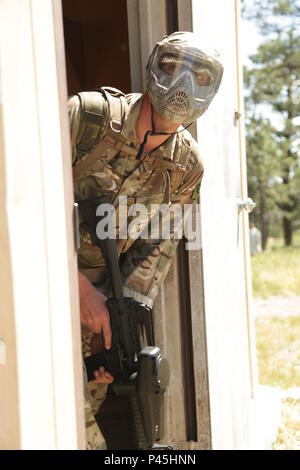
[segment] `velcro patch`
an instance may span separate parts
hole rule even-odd
[[[194,190],[192,194],[192,199],[194,200],[198,200],[200,192],[200,186],[201,185],[197,186]]]

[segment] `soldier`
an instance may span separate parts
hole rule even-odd
[[[261,233],[254,223],[250,223],[250,228],[249,232],[250,238],[250,253],[251,255],[255,255],[262,252],[261,243]]]
[[[223,70],[218,53],[195,34],[190,32],[176,32],[156,44],[147,64],[147,91],[143,94],[132,93],[126,96],[115,90],[103,88],[98,91],[79,93],[69,99],[69,105],[75,198],[79,201],[102,195],[115,206],[117,214],[121,209],[121,196],[127,196],[127,211],[133,203],[142,203],[147,207],[148,217],[141,222],[145,228],[153,216],[150,204],[192,204],[197,199],[203,174],[203,162],[200,157],[197,144],[185,128],[203,114],[217,92],[221,81]],[[99,348],[99,333],[103,332],[105,348],[110,349],[111,335],[109,316],[105,303],[110,287],[105,277],[105,262],[98,247],[93,244],[85,224],[80,224],[81,247],[78,252],[80,308],[82,328],[82,346],[84,358]],[[159,287],[165,279],[177,246],[174,227],[169,239],[134,238],[120,239],[117,226],[117,246],[120,257],[120,267],[124,283],[124,294],[152,306]],[[94,372],[94,381],[86,383],[86,432],[88,449],[106,449],[105,441],[94,418],[105,398],[107,385],[113,381],[113,377],[102,368]]]

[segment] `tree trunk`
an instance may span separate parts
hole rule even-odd
[[[283,228],[284,236],[285,246],[290,246],[292,243],[292,222],[285,216],[284,215],[282,222],[283,220]]]
[[[266,248],[268,238],[269,234],[269,224],[268,220],[264,217],[262,221],[262,242],[261,240],[262,246],[262,247],[263,252]]]
[[[260,199],[260,212],[259,216],[260,220],[260,224],[262,239],[262,250],[264,251],[266,247],[267,243],[268,235],[268,224],[267,215],[265,211],[265,196],[264,189],[263,185],[259,185]]]
[[[288,150],[287,155],[290,159],[294,158],[292,150],[293,140],[291,136],[289,127],[292,123],[293,115],[291,109],[288,109],[288,118],[285,123],[285,127],[287,136],[286,139],[288,142]],[[285,246],[290,246],[292,243],[292,221],[285,216],[283,216],[283,227]],[[288,191],[290,187],[290,162],[286,162],[285,173],[283,180],[283,183],[287,185],[285,190]],[[288,98],[290,101],[291,97],[291,87],[289,86],[287,88]],[[290,204],[289,211],[291,215],[294,209],[293,204]]]

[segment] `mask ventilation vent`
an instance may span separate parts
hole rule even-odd
[[[168,111],[177,115],[180,115],[184,117],[188,115],[190,111],[190,102],[189,97],[187,92],[183,90],[178,90],[168,99],[163,108],[168,110]]]

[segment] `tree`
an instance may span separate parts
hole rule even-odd
[[[300,77],[300,0],[253,0],[250,7],[248,2],[244,4],[244,12],[246,17],[255,21],[262,35],[265,39],[255,55],[249,56],[254,66],[245,71],[245,82],[248,90],[247,107],[247,112],[254,114],[266,112],[267,108],[280,117],[281,125],[271,131],[278,145],[280,154],[278,172],[278,180],[276,198],[276,205],[282,216],[282,222],[285,244],[289,246],[292,242],[293,224],[298,216],[299,194],[300,188],[293,183],[299,172],[299,156],[300,128],[296,118],[300,116],[300,110],[294,95],[295,83]],[[266,139],[267,126],[264,133]]]
[[[276,131],[272,126],[269,120],[265,119],[260,116],[251,115],[246,119],[247,133],[247,162],[248,188],[249,196],[255,200],[256,204],[256,209],[253,214],[253,221],[260,227],[262,234],[262,249],[265,249],[269,232],[269,223],[278,221],[278,215],[276,210],[277,192],[278,183],[277,176],[280,166],[280,154],[275,137]]]

